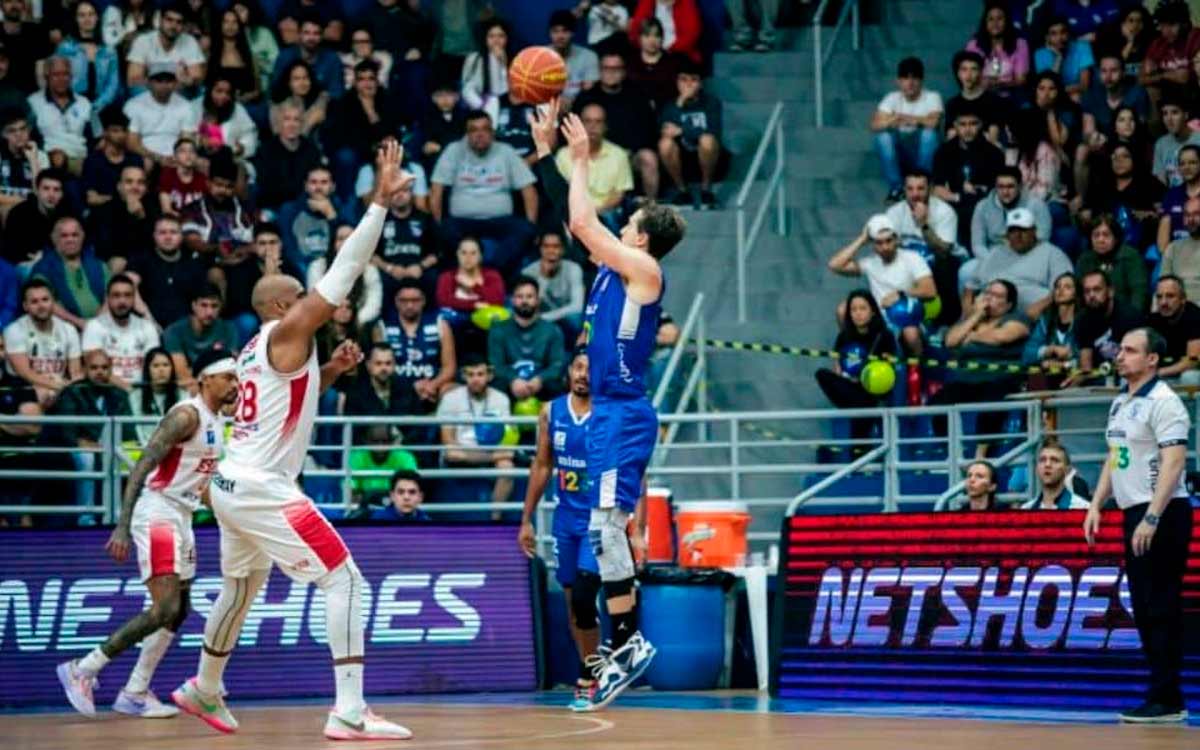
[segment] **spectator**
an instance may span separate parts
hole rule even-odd
[[[596,53],[585,47],[572,44],[577,19],[570,10],[557,10],[550,15],[548,27],[551,46],[567,64],[567,80],[566,85],[560,97],[564,110],[570,108],[572,102],[583,91],[590,89],[599,78],[599,62]]]
[[[424,496],[419,474],[414,470],[400,469],[391,477],[391,488],[388,496],[389,504],[382,508],[372,511],[370,517],[372,521],[413,522],[424,523],[432,520],[428,514],[420,507],[423,502]]]
[[[364,332],[356,323],[356,313],[349,297],[335,308],[329,321],[316,332],[316,348],[319,361],[328,361],[338,346],[347,341],[352,341],[361,346],[361,342],[365,342]],[[338,414],[338,405],[341,395],[351,391],[361,379],[357,367],[341,375],[334,383],[332,388],[324,393],[319,404],[319,414]],[[325,429],[340,439],[341,431],[336,426]]]
[[[253,285],[260,275],[253,259],[253,238],[254,214],[234,193],[237,169],[230,154],[226,151],[213,158],[210,163],[207,194],[199,200],[186,205],[181,212],[182,229],[186,248],[216,264],[216,272],[210,276],[225,292],[230,300],[248,303]]]
[[[232,80],[223,71],[215,71],[215,75],[210,76],[198,115],[198,142],[207,158],[224,148],[230,149],[238,163],[249,161],[256,154],[259,144],[258,129],[241,102],[235,98],[236,92]]]
[[[453,82],[443,79],[435,82],[431,96],[432,106],[428,108],[421,122],[421,151],[422,163],[429,169],[444,149],[464,136],[466,124],[465,111],[460,105],[460,98]]]
[[[140,34],[153,28],[153,22],[156,12],[153,5],[145,0],[120,0],[105,8],[102,18],[102,35],[104,44],[114,50],[123,51]]]
[[[276,122],[277,132],[262,142],[254,161],[256,176],[256,204],[263,209],[276,210],[285,203],[298,197],[303,193],[307,175],[323,162],[321,151],[312,138],[302,134],[302,110],[291,103],[283,103],[276,108]]]
[[[330,113],[330,125],[323,138],[326,148],[332,155],[333,175],[343,202],[348,203],[353,200],[355,182],[360,166],[371,162],[375,145],[388,138],[398,138],[402,133],[406,117],[379,85],[377,65],[369,59],[356,66],[354,89],[333,103]]]
[[[136,286],[131,278],[123,274],[118,274],[109,279],[104,309],[96,317],[89,320],[83,329],[82,348],[85,357],[94,350],[103,350],[110,358],[112,369],[111,383],[126,390],[142,382],[144,359],[147,351],[160,345],[159,331],[154,324],[135,312]]]
[[[24,21],[28,9],[25,0],[3,0],[0,7],[3,12],[3,20],[0,24],[0,40],[7,53],[9,61],[8,79],[26,94],[32,94],[37,88],[37,81],[43,77],[44,59],[50,55],[53,49],[49,42],[48,34],[41,24]]]
[[[434,18],[436,26],[440,33],[434,49],[444,73],[457,80],[464,64],[464,57],[475,48],[476,38],[475,33],[479,24],[493,17],[495,13],[491,0],[447,0],[434,6],[436,14]]]
[[[261,8],[256,0],[237,0],[229,7],[236,13],[248,39],[253,67],[259,80],[259,88],[261,92],[269,91],[271,76],[279,51],[278,45],[274,35],[265,23],[264,15]]]
[[[309,170],[305,183],[305,195],[282,206],[279,212],[279,222],[283,235],[284,257],[305,275],[314,259],[324,256],[334,244],[335,226],[341,221],[349,221],[349,213],[335,191],[331,170],[327,167],[318,165]]]
[[[696,0],[638,0],[630,21],[630,39],[635,45],[638,41],[637,33],[648,18],[655,17],[661,24],[664,31],[663,46],[668,52],[685,57],[697,64],[701,63],[700,40],[702,29],[702,23]]]
[[[435,226],[431,217],[414,206],[412,186],[406,186],[394,194],[371,265],[378,270],[382,281],[384,298],[392,300],[402,280],[409,279],[418,281],[427,299],[434,296],[437,282],[437,268],[439,260]]]
[[[240,104],[259,103],[266,86],[255,68],[255,62],[246,26],[238,12],[231,6],[219,14],[219,27],[212,30],[208,85],[211,90],[216,81],[225,80],[231,85],[233,99]]]
[[[440,397],[453,385],[456,368],[456,350],[450,327],[435,311],[427,310],[425,293],[414,279],[400,281],[393,299],[396,311],[394,323],[387,319],[381,319],[372,333],[372,340],[388,345],[395,356],[396,377],[415,401],[415,413],[429,414],[433,411]]]
[[[279,51],[274,70],[274,86],[279,86],[285,75],[290,76],[294,71],[293,64],[299,61],[306,64],[317,88],[335,98],[340,96],[345,91],[341,61],[336,53],[322,46],[323,25],[318,17],[306,16],[299,24],[299,43]]]
[[[1147,92],[1143,87],[1125,77],[1120,56],[1115,52],[1102,52],[1097,63],[1098,79],[1083,94],[1081,103],[1083,111],[1083,132],[1085,143],[1094,150],[1102,148],[1107,142],[1106,134],[1113,130],[1115,117],[1122,107],[1133,108],[1138,120],[1145,121],[1150,111],[1150,104]]]
[[[621,45],[629,32],[630,20],[629,10],[617,0],[602,0],[591,5],[587,12],[587,21],[588,33],[587,44],[599,54],[601,49],[612,49]]]
[[[1178,156],[1178,176],[1182,182],[1172,187],[1168,188],[1163,196],[1157,236],[1157,246],[1161,248],[1168,246],[1173,240],[1186,237],[1188,231],[1184,222],[1184,207],[1188,200],[1200,197],[1200,146],[1189,144],[1180,148]]]
[[[1004,163],[1004,156],[1001,150],[981,136],[983,122],[974,102],[965,102],[958,109],[954,125],[955,136],[939,147],[933,158],[934,195],[951,205],[957,215],[958,234],[957,241],[964,245],[970,242],[971,227],[976,206],[986,197]]]
[[[63,389],[54,410],[55,416],[96,417],[130,416],[131,412],[128,394],[111,381],[112,363],[105,351],[96,349],[85,357],[85,378],[70,384]],[[66,423],[61,428],[65,444],[77,448],[70,454],[77,472],[95,471],[102,448],[100,441],[103,435],[104,424],[82,424]],[[78,507],[100,507],[95,504],[96,483],[92,479],[75,482],[75,502]],[[95,525],[96,519],[91,515],[81,515],[78,522],[83,526]]]
[[[26,281],[21,288],[22,309],[26,313],[4,328],[4,342],[7,353],[7,368],[9,373],[20,378],[38,391],[39,402],[47,403],[52,401],[67,383],[83,377],[79,331],[53,314],[57,304],[53,289],[44,279],[34,277]]]
[[[1022,91],[1030,69],[1030,52],[1027,44],[1014,27],[1004,0],[988,0],[977,31],[967,43],[965,50],[979,54],[984,60],[983,78],[986,87],[1002,98],[1020,101],[1023,95]]]
[[[152,247],[154,224],[159,212],[155,202],[148,198],[145,171],[139,166],[127,166],[122,170],[117,187],[117,200],[110,201],[94,209],[89,216],[89,236],[98,259],[107,262],[112,273],[120,273],[125,269],[128,257],[144,253]]]
[[[52,228],[59,219],[70,215],[69,207],[64,201],[64,187],[68,177],[61,170],[50,168],[39,172],[35,180],[36,190],[9,211],[5,223],[3,250],[4,258],[14,265],[35,261],[38,255],[49,243]]]
[[[469,358],[462,367],[462,377],[465,384],[449,390],[438,405],[437,416],[443,418],[509,417],[511,413],[509,398],[502,392],[489,386],[493,375],[487,363],[477,358]],[[441,425],[441,442],[445,447],[443,462],[449,466],[492,466],[501,470],[513,468],[513,451],[506,449],[495,449],[492,441],[486,439],[491,433],[500,432],[495,425],[478,425],[470,423]],[[496,479],[492,491],[492,503],[502,503],[507,501],[512,489],[512,478],[503,476]],[[480,432],[485,434],[481,440]]]
[[[1086,510],[1090,505],[1089,499],[1075,494],[1070,482],[1074,472],[1069,454],[1064,446],[1051,439],[1047,439],[1039,450],[1037,457],[1037,475],[1041,490],[1028,501],[1020,506],[1023,510]]]
[[[1130,145],[1122,142],[1115,142],[1107,149],[1108,163],[1101,169],[1092,171],[1083,210],[1078,213],[1081,222],[1087,223],[1094,215],[1111,214],[1117,218],[1128,242],[1138,248],[1142,248],[1154,242],[1159,225],[1159,212],[1164,190],[1162,184],[1152,176]]]
[[[350,294],[356,313],[356,319],[358,326],[365,329],[379,317],[382,308],[383,288],[379,270],[374,266],[368,266]],[[323,255],[313,258],[306,268],[307,289],[314,292],[317,284],[332,264],[334,258],[352,232],[353,226],[346,223],[337,224]]]
[[[39,172],[49,166],[48,158],[31,137],[31,131],[25,109],[27,105],[23,101],[21,109],[7,109],[0,117],[4,143],[0,150],[0,208],[11,208],[34,192],[34,183]]]
[[[392,52],[394,61],[391,88],[412,112],[428,96],[431,58],[438,30],[432,17],[432,9],[427,9],[420,3],[391,0],[379,0],[367,13],[367,23],[375,35],[375,46]],[[457,81],[461,66],[454,71],[453,79]]]
[[[1114,116],[1112,130],[1106,134],[1108,141],[1115,145],[1119,143],[1126,145],[1130,148],[1138,163],[1144,165],[1148,172],[1152,157],[1152,144],[1149,139],[1147,128],[1139,118],[1135,110],[1129,107],[1121,107]],[[1160,189],[1165,188],[1160,182]]]
[[[187,396],[177,383],[173,360],[170,354],[159,345],[145,351],[140,379],[142,386],[130,396],[131,415],[136,417],[155,418],[152,422],[136,425],[134,429],[138,446],[145,446],[156,428],[158,422],[174,405]]]
[[[887,201],[892,202],[899,199],[902,188],[902,173],[916,169],[928,172],[932,169],[934,156],[940,142],[939,122],[943,111],[942,99],[937,92],[923,89],[924,65],[919,59],[910,57],[900,61],[897,70],[897,90],[885,96],[876,109],[871,122],[875,146],[889,191]]]
[[[830,368],[820,368],[816,374],[816,381],[824,394],[835,407],[843,409],[876,408],[886,398],[866,392],[858,377],[868,358],[893,357],[898,353],[895,340],[888,328],[872,292],[861,288],[850,292],[839,308],[844,310],[834,348],[839,354]],[[879,424],[879,419],[851,418],[851,437],[856,440],[869,439]],[[856,454],[866,452],[866,448],[856,444],[851,451]]]
[[[589,154],[588,192],[600,218],[615,234],[619,232],[626,197],[633,190],[633,179],[628,152],[607,139],[607,120],[604,108],[598,104],[590,104],[582,109],[581,119],[588,134]],[[556,157],[557,168],[568,182],[573,171],[570,155],[564,146],[558,150]],[[678,155],[676,155],[676,167],[678,167]],[[698,137],[703,141],[703,134]]]
[[[182,0],[181,9],[184,15],[183,30],[198,40],[204,50],[211,50],[212,43],[219,33],[219,19],[213,11],[212,4],[206,0]]]
[[[1079,364],[1081,374],[1068,379],[1066,385],[1074,385],[1097,377],[1093,371],[1104,363],[1114,366],[1122,337],[1131,330],[1145,325],[1145,318],[1142,312],[1129,307],[1114,296],[1111,278],[1104,271],[1095,270],[1081,276],[1081,284],[1083,291],[1084,309],[1077,326],[1076,335],[1080,347]]]
[[[1117,22],[1120,11],[1116,0],[1055,0],[1053,6],[1054,14],[1065,19],[1073,36],[1094,44],[1100,31],[1105,27]]]
[[[439,307],[469,314],[479,307],[504,304],[505,293],[503,279],[497,271],[483,266],[483,255],[479,241],[472,237],[464,237],[458,244],[456,252],[457,267],[442,272],[438,279],[436,298]]]
[[[986,257],[996,245],[1004,243],[1007,238],[1007,214],[1017,208],[1024,208],[1030,211],[1035,220],[1036,238],[1040,243],[1051,239],[1051,218],[1044,202],[1028,193],[1021,185],[1020,172],[1014,167],[1003,167],[997,172],[994,189],[978,204],[973,215],[971,225],[971,248],[974,258],[962,266],[961,274],[969,274],[976,264]]]
[[[391,347],[386,343],[375,342],[371,345],[367,353],[364,364],[365,378],[360,377],[344,392],[340,412],[348,416],[365,416],[370,417],[403,416],[426,413],[430,410],[423,408],[410,384],[396,374],[396,357]],[[382,440],[369,438],[371,431],[381,425],[364,426],[355,428],[356,442],[365,441],[392,444],[390,429],[383,424],[384,434]],[[410,428],[406,427],[403,431],[408,432]]]
[[[958,291],[958,275],[960,261],[954,254],[958,234],[957,215],[950,205],[931,193],[931,179],[928,173],[914,171],[905,175],[903,199],[890,207],[885,215],[889,218],[903,248],[917,251],[929,265],[932,271],[935,285],[942,302],[942,312],[937,320],[951,322],[956,321],[960,314]]]
[[[352,449],[349,455],[350,480],[353,502],[359,507],[369,507],[389,498],[390,485],[389,476],[395,472],[404,471],[415,472],[419,466],[413,454],[398,447],[397,441],[392,437],[392,430],[386,425],[372,424],[364,429],[365,447]],[[384,509],[393,507],[389,503]]]
[[[635,44],[635,53],[629,61],[629,80],[648,95],[657,108],[677,97],[677,77],[684,60],[681,56],[668,53],[663,45],[664,33],[663,26],[657,18],[650,17],[642,23]]]
[[[1170,93],[1180,93],[1191,81],[1191,62],[1200,49],[1200,30],[1193,28],[1188,6],[1181,2],[1162,2],[1154,13],[1159,35],[1150,45],[1143,62],[1139,78],[1140,83],[1150,91],[1152,98],[1164,97]]]
[[[776,32],[775,25],[779,12],[779,0],[725,0],[725,7],[729,15],[734,39],[728,49],[733,52],[745,51],[752,48],[756,52],[768,52],[775,48]],[[754,39],[754,33],[749,24],[750,11],[754,11],[759,21],[759,26],[756,43]]]
[[[73,21],[66,36],[58,46],[55,54],[68,60],[70,64],[72,87],[75,93],[91,103],[93,116],[92,123],[93,133],[98,132],[102,126],[97,116],[117,101],[120,91],[120,64],[117,53],[101,39],[97,6],[92,0],[82,0],[75,5]]]
[[[1101,29],[1095,45],[1096,49],[1116,52],[1121,58],[1125,78],[1134,82],[1138,80],[1146,54],[1155,37],[1155,27],[1147,9],[1139,4],[1129,6],[1123,10],[1117,23]]]
[[[23,112],[27,106],[27,98],[28,94],[15,85],[8,75],[10,70],[10,61],[2,40],[0,40],[0,112],[14,109]]]
[[[345,24],[342,14],[341,4],[325,2],[321,0],[284,0],[279,16],[296,18],[300,23],[298,28],[303,38],[303,25],[311,18],[315,18],[321,24],[321,40],[328,43],[332,46],[341,46],[345,28]],[[193,3],[201,0],[192,0]]]
[[[151,318],[160,328],[165,328],[188,314],[190,301],[195,291],[201,288],[206,279],[206,266],[194,252],[183,247],[181,227],[178,217],[158,216],[154,224],[153,247],[147,252],[131,257],[128,273],[138,287],[138,294],[145,302]]]
[[[171,160],[175,144],[185,134],[195,134],[197,127],[196,115],[191,104],[176,92],[176,70],[168,64],[156,63],[149,68],[149,89],[127,101],[123,109],[129,120],[129,150],[160,166],[172,166]]]
[[[1008,124],[1009,113],[1005,111],[1005,103],[995,94],[986,88],[983,81],[983,72],[984,60],[980,54],[963,50],[955,54],[952,67],[960,89],[959,93],[946,101],[945,114],[945,124],[948,134],[953,135],[953,127],[960,108],[971,104],[981,121],[983,132],[988,140],[995,144],[999,144],[1001,131]]]
[[[87,140],[85,132],[91,124],[92,106],[87,99],[74,93],[72,89],[70,61],[62,57],[51,57],[46,64],[46,88],[29,95],[28,104],[35,117],[36,124],[44,139],[46,148],[53,163],[61,160],[63,167],[70,163],[73,172],[78,173],[87,154]]]
[[[86,206],[93,209],[112,200],[122,171],[127,166],[143,166],[144,160],[127,149],[129,121],[120,107],[114,104],[100,112],[99,119],[103,129],[98,147],[89,154],[83,164],[82,185],[85,191]]]
[[[1161,266],[1161,275],[1175,275],[1183,280],[1185,288],[1200,289],[1200,199],[1190,198],[1185,205],[1184,220],[1187,236],[1171,242],[1164,251]]]
[[[1032,379],[1040,376],[1031,376],[1030,390],[1042,390],[1058,387],[1078,358],[1079,347],[1075,335],[1076,324],[1080,316],[1080,305],[1078,283],[1074,275],[1070,272],[1061,274],[1054,282],[1052,304],[1037,318],[1029,338],[1026,342],[1021,363],[1027,367],[1040,366],[1043,371],[1035,386]]]
[[[996,494],[999,486],[995,467],[989,462],[985,460],[975,460],[967,466],[963,487],[965,496],[965,505],[960,504],[960,509],[970,512],[996,511],[1001,509],[997,506]]]
[[[1070,261],[1060,249],[1049,243],[1038,239],[1034,217],[1030,209],[1018,208],[1008,212],[1006,222],[1007,231],[1005,244],[996,246],[976,267],[966,281],[963,302],[964,311],[973,309],[975,292],[985,288],[985,279],[1002,279],[1015,285],[1017,290],[1016,309],[1023,312],[1028,320],[1036,320],[1053,301],[1052,284],[1061,274],[1073,271]]]
[[[1178,276],[1164,275],[1159,278],[1156,286],[1155,299],[1156,311],[1148,316],[1148,326],[1162,335],[1167,344],[1166,365],[1157,369],[1160,377],[1180,377],[1180,382],[1185,385],[1200,385],[1200,372],[1197,368],[1200,363],[1200,308],[1188,300],[1184,283]]]
[[[608,122],[607,137],[614,143],[633,155],[633,164],[642,185],[642,193],[650,200],[657,198],[659,183],[659,163],[656,148],[658,133],[652,101],[626,83],[626,64],[624,56],[619,51],[606,51],[600,57],[600,84],[581,94],[572,106],[577,113],[582,113],[584,107],[590,104],[598,104],[603,108]]]
[[[32,267],[31,275],[44,277],[55,290],[58,305],[54,313],[82,331],[87,319],[95,317],[101,307],[110,270],[85,245],[85,235],[81,222],[72,216],[63,216],[56,221],[51,232],[51,246]]]
[[[508,273],[515,270],[533,239],[538,215],[538,198],[534,175],[510,146],[495,142],[491,119],[484,113],[476,110],[467,115],[467,134],[463,139],[447,147],[439,158],[431,180],[431,208],[434,219],[439,222],[445,243],[454,246],[464,235],[473,234],[486,241],[485,262]],[[525,213],[524,219],[513,215],[512,191],[520,191]],[[452,189],[447,213],[444,198],[447,187]]]
[[[466,56],[462,72],[461,93],[463,102],[469,109],[485,111],[495,120],[498,113],[500,97],[508,93],[508,68],[513,55],[509,47],[510,31],[508,24],[500,18],[493,18],[482,25],[480,47]]]
[[[222,312],[225,318],[233,322],[238,332],[239,345],[244,345],[259,326],[257,314],[251,303],[253,288],[263,276],[283,273],[299,280],[305,275],[284,258],[281,234],[278,226],[270,223],[259,223],[252,230],[252,243],[247,250],[244,260],[210,270],[208,276],[219,285],[224,280],[228,301],[224,304]]]
[[[540,304],[538,284],[533,278],[519,276],[512,288],[512,317],[508,320],[494,323],[488,333],[488,353],[495,386],[507,392],[512,400],[517,401],[532,398],[548,401],[560,393],[566,365],[566,351],[561,330],[554,323],[540,319]]]
[[[661,132],[658,146],[659,156],[673,184],[673,189],[664,199],[683,206],[690,202],[699,208],[712,209],[717,208],[717,200],[712,191],[712,183],[723,178],[728,168],[729,156],[722,144],[722,105],[719,99],[703,90],[699,67],[688,62],[681,65],[677,78],[677,98],[661,107]],[[699,190],[691,197],[687,196],[688,184],[699,179]]]
[[[837,252],[828,262],[828,268],[835,273],[847,276],[863,276],[867,281],[872,295],[878,307],[886,310],[908,296],[922,301],[933,299],[937,294],[932,273],[929,266],[918,252],[900,248],[899,235],[893,222],[885,214],[875,214],[855,240]],[[919,323],[896,325],[884,319],[910,355],[919,356],[923,350],[922,334]],[[870,240],[875,254],[860,260],[854,258]],[[847,299],[836,311],[840,328],[845,326]]]
[[[1189,115],[1186,103],[1182,100],[1164,97],[1159,104],[1162,124],[1166,132],[1154,143],[1152,172],[1167,188],[1182,184],[1182,177],[1179,172],[1178,158],[1182,148],[1187,145],[1200,145],[1200,134],[1192,131],[1189,124]]]
[[[185,206],[202,199],[208,191],[208,178],[198,167],[199,156],[196,143],[190,136],[184,136],[177,141],[173,149],[174,159],[173,166],[165,166],[160,170],[157,191],[160,210],[165,214],[179,216]]]
[[[290,105],[301,111],[301,134],[314,137],[326,118],[330,95],[315,82],[312,67],[302,60],[297,60],[284,67],[282,73],[272,86],[271,126],[273,131],[280,132],[279,116],[284,105]]]
[[[1122,227],[1112,215],[1104,214],[1096,218],[1090,229],[1090,248],[1082,253],[1076,264],[1076,272],[1082,277],[1095,270],[1103,270],[1113,283],[1113,295],[1122,304],[1132,310],[1143,311],[1148,310],[1149,294],[1149,281],[1145,265],[1140,253],[1125,243]]]
[[[388,48],[378,48],[375,43],[373,27],[365,24],[352,29],[349,50],[340,54],[342,65],[344,86],[347,91],[354,87],[355,69],[359,63],[369,60],[375,63],[379,85],[386,88],[390,80],[393,63],[393,57]]]
[[[524,276],[534,279],[539,286],[540,316],[545,321],[557,323],[562,330],[564,341],[572,347],[582,329],[585,293],[582,268],[575,261],[563,258],[565,250],[565,237],[560,230],[548,230],[541,235],[539,242],[539,260],[528,265],[521,271]]]
[[[199,44],[195,37],[184,31],[184,12],[178,2],[165,7],[159,15],[157,30],[143,32],[134,39],[127,56],[126,82],[131,89],[136,90],[146,85],[148,78],[152,79],[155,71],[170,71],[181,87],[187,88],[198,85],[204,80],[206,72],[206,60]]]
[[[1078,102],[1084,93],[1091,87],[1095,62],[1091,45],[1088,40],[1079,38],[1073,33],[1068,18],[1061,16],[1056,16],[1050,20],[1045,32],[1045,46],[1037,50],[1034,56],[1034,71],[1039,72],[1050,70],[1060,75],[1063,81],[1066,94]]]
[[[1061,132],[1058,121],[1049,113],[1045,116],[1036,108],[1027,111],[1014,129],[1018,168],[1021,174],[1023,187],[1032,195],[1045,202],[1052,220],[1052,241],[1069,254],[1074,255],[1078,238],[1072,227],[1066,197],[1068,186],[1063,180],[1065,161],[1064,156],[1066,144],[1058,141]],[[1039,99],[1045,95],[1046,89],[1056,85],[1049,77],[1056,75],[1048,72],[1039,74],[1039,80],[1035,95]]]
[[[220,289],[212,284],[205,284],[192,294],[191,301],[191,312],[188,317],[179,319],[165,328],[162,338],[163,347],[170,353],[180,385],[192,391],[196,384],[190,364],[204,351],[214,349],[236,352],[238,343],[236,330],[233,324],[219,317],[223,303]]]

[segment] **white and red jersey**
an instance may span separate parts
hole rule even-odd
[[[199,416],[199,426],[189,438],[174,446],[146,481],[145,490],[159,495],[191,511],[199,507],[201,494],[207,487],[221,453],[224,437],[222,419],[211,411],[200,396],[195,396],[174,405],[169,412],[185,407],[195,408]]]
[[[292,480],[298,477],[306,458],[318,405],[320,382],[320,371],[314,342],[307,362],[294,373],[279,373],[271,365],[268,358],[268,342],[270,333],[279,321],[272,321],[263,325],[238,355],[237,366],[239,393],[233,433],[227,449],[226,460],[239,466],[283,475]]]

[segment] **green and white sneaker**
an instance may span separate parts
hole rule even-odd
[[[172,701],[183,711],[199,718],[213,728],[223,733],[230,734],[238,730],[238,723],[226,706],[221,695],[207,695],[200,690],[196,683],[196,678],[192,677],[184,683],[171,694]]]

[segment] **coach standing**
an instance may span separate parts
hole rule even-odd
[[[1182,587],[1192,530],[1192,511],[1183,479],[1190,422],[1188,413],[1177,394],[1157,377],[1157,368],[1166,351],[1166,341],[1153,329],[1139,328],[1124,335],[1116,360],[1117,372],[1128,384],[1111,405],[1106,431],[1109,452],[1083,526],[1088,545],[1093,545],[1101,522],[1101,509],[1111,494],[1124,514],[1125,564],[1133,608],[1133,614],[1151,674],[1144,704],[1121,715],[1122,722],[1159,723],[1183,721],[1188,717],[1181,689],[1184,633]]]

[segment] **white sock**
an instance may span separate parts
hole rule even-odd
[[[221,695],[223,673],[229,658],[229,654],[222,656],[215,656],[202,649],[199,668],[196,681],[201,692],[211,696]]]
[[[165,628],[160,628],[142,641],[140,654],[133,670],[130,675],[125,687],[126,692],[138,694],[146,692],[149,688],[150,682],[157,667],[169,648],[174,637],[175,633]]]
[[[363,663],[352,663],[334,666],[336,691],[335,710],[340,716],[355,716],[365,705],[363,694]]]
[[[77,668],[81,671],[90,676],[95,676],[110,662],[110,658],[103,653],[98,646],[77,663]]]

